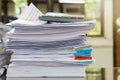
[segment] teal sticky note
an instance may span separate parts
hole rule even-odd
[[[76,50],[74,54],[74,56],[91,56],[92,50],[92,48],[88,48],[86,49]]]
[[[95,61],[93,60],[86,60],[82,61],[78,61],[79,64],[83,64],[88,65],[93,63]]]

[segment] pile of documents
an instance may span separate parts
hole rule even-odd
[[[15,30],[13,34],[10,34],[6,36],[10,38],[10,40],[8,43],[9,50],[10,49],[14,51],[14,53],[11,60],[13,62],[12,63],[9,68],[7,76],[10,77],[22,77],[29,76],[33,77],[38,76],[36,77],[45,76],[84,76],[85,72],[85,68],[90,64],[94,62],[95,61],[91,58],[92,59],[77,59],[77,57],[81,57],[84,56],[84,55],[77,56],[79,55],[81,52],[86,55],[87,53],[90,57],[91,55],[92,49],[91,47],[80,49],[80,47],[82,47],[89,46],[89,45],[86,40],[87,38],[86,34],[88,31],[93,29],[95,25],[95,20],[91,21],[76,22],[70,23],[57,23],[47,24],[46,21],[39,20],[39,17],[42,15],[40,11],[32,4],[25,9],[26,10],[31,10],[26,12],[23,18],[22,16],[24,15],[21,15],[19,19],[11,23],[11,25],[14,29]],[[75,56],[77,54],[76,59],[74,58]],[[26,14],[29,17],[25,17]],[[73,69],[73,68],[77,69],[77,71]],[[33,14],[32,15],[32,16],[29,15]]]
[[[5,24],[0,23],[0,70],[3,68],[4,67],[7,65],[9,65],[11,56],[12,55],[12,51],[8,51],[7,49],[7,45],[8,39],[6,38],[6,34],[9,33],[10,29],[11,31],[10,27],[3,25]],[[0,76],[2,73],[3,71],[4,72],[3,70],[1,73],[1,71],[0,72]]]

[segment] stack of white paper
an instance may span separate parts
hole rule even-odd
[[[86,20],[85,22],[69,23],[53,24],[46,24],[36,25],[38,26],[34,25],[35,26],[31,25],[33,26],[29,25],[16,25],[15,23],[11,26],[14,26],[15,30],[15,33],[8,35],[8,37],[20,39],[21,37],[21,39],[32,40],[30,39],[34,38],[40,41],[50,41],[61,40],[73,38],[77,37],[81,35],[85,35],[87,32],[88,31],[94,28],[95,21],[87,22]],[[27,36],[29,37],[24,37]]]
[[[29,74],[31,74],[34,76],[57,76],[55,75],[71,76],[72,74],[71,69],[78,68],[78,70],[72,72],[76,73],[77,77],[79,75],[83,75],[84,77],[86,65],[87,66],[92,63],[93,60],[74,60],[74,55],[72,54],[76,51],[73,50],[74,47],[79,46],[83,46],[88,45],[86,41],[86,32],[94,28],[95,22],[95,21],[76,22],[72,23],[58,23],[48,24],[44,22],[37,19],[38,17],[42,15],[35,6],[31,4],[31,5],[27,7],[26,12],[25,14],[24,10],[20,18],[16,21],[12,22],[11,26],[14,27],[15,30],[13,34],[9,34],[6,36],[10,38],[10,39],[7,45],[8,45],[8,48],[13,50],[14,51],[14,55],[13,55],[11,60],[13,63],[8,70],[8,74],[6,75],[9,77],[14,75],[12,74],[17,74],[21,76],[25,75],[28,76],[28,74],[26,74],[26,71],[29,71]],[[54,74],[52,75],[50,74],[53,70]],[[83,68],[82,69],[78,67],[80,66]],[[19,22],[21,19],[23,22]],[[23,68],[23,72],[22,74],[22,70]],[[82,71],[82,73],[78,73]],[[22,20],[26,20],[27,21],[24,21]],[[19,71],[19,72],[17,71],[18,69]],[[42,70],[43,72],[43,73],[41,72]],[[12,71],[14,70],[15,72]],[[34,14],[35,12],[35,16]]]
[[[8,66],[10,62],[11,56],[13,52],[12,51],[8,51],[7,48],[7,41],[8,43],[6,36],[7,33],[11,33],[9,31],[12,29],[10,27],[5,25],[6,24],[0,24],[0,76],[4,75],[4,74],[6,71],[7,67],[5,66]]]
[[[10,27],[5,25],[1,23],[0,24],[0,74],[1,76],[3,71],[4,73],[4,70],[2,68],[7,65],[9,65],[11,56],[12,54],[12,52],[7,50],[7,41],[8,43],[6,36],[7,33],[10,33],[11,28]]]

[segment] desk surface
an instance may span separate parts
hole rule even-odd
[[[63,76],[65,73],[63,75],[62,74],[62,73],[58,73],[58,71],[55,77],[55,75],[53,76],[48,75],[48,76],[34,77],[8,77],[7,80],[100,80],[103,78],[99,76],[101,75],[96,73],[88,74],[87,73],[86,78],[84,77],[80,77],[74,70],[76,69],[72,69],[71,72],[72,75],[71,76],[69,75],[68,77],[69,72],[68,75],[66,72],[67,75],[65,76]],[[105,79],[103,80],[120,80],[120,68],[116,68],[108,67],[106,68],[105,69]],[[54,72],[49,73],[51,72],[48,73],[52,75],[53,73]],[[79,69],[78,72],[80,72]],[[59,74],[61,75],[58,76],[58,75]],[[76,76],[75,77],[76,74],[78,75]],[[62,72],[61,70],[60,72]]]
[[[79,77],[81,76],[77,77],[78,76],[75,77],[71,76],[67,77],[69,76],[63,77],[64,76],[59,77],[61,76],[57,77],[59,76],[54,77],[56,76],[52,77],[49,77],[51,76],[47,77],[46,76],[40,77],[8,77],[7,80],[100,80],[102,79],[98,78],[100,75],[101,74],[97,74],[95,75],[94,73],[90,75],[86,75],[85,79],[84,77]],[[105,80],[120,80],[120,68],[114,68],[110,67],[112,68],[105,68]],[[0,80],[6,80],[6,76],[4,76],[0,78]],[[94,79],[91,78],[94,77]],[[88,77],[90,78],[87,78]]]

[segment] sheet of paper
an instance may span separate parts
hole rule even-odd
[[[41,65],[39,62],[35,62],[36,64],[34,67],[34,61],[32,62],[28,62],[30,63],[23,61],[24,62],[20,61],[22,62],[16,62],[12,63],[8,69],[7,74],[8,79],[10,77],[15,77],[13,78],[18,77],[44,77],[42,76],[51,77],[84,77],[85,75],[85,70],[87,66],[82,65],[80,66],[60,66],[60,67],[56,65],[53,65],[52,67],[52,64],[50,68],[49,65],[43,66],[38,66]],[[25,64],[28,63],[28,65]],[[21,63],[21,67],[20,65]]]
[[[17,26],[20,25],[31,25],[35,26],[36,25],[40,25],[46,22],[44,21],[40,21],[38,18],[38,17],[43,15],[43,13],[31,3],[28,7],[26,7],[18,18],[18,19],[14,21],[9,24],[6,25],[13,25],[13,24]]]

